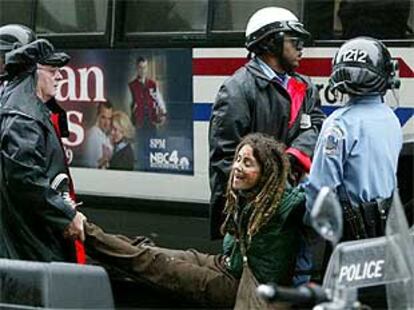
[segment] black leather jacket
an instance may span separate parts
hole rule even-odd
[[[50,111],[46,105],[38,99],[35,93],[35,79],[33,73],[26,73],[22,76],[9,83],[0,99],[0,194],[1,198],[0,211],[0,257],[29,260],[44,261],[73,261],[73,242],[66,241],[63,237],[63,231],[75,216],[76,211],[66,204],[60,194],[50,187],[52,180],[60,173],[68,173],[62,146],[50,119]]]
[[[225,201],[224,195],[236,147],[243,137],[250,133],[259,132],[269,134],[285,144],[294,151],[299,152],[310,160],[325,116],[320,108],[320,101],[318,91],[308,78],[295,73],[290,76],[303,88],[304,98],[300,101],[298,114],[292,120],[290,125],[292,98],[285,88],[276,81],[272,81],[264,74],[257,60],[253,59],[233,74],[221,87],[214,103],[209,132],[210,156],[210,186],[211,190],[210,209],[210,230],[212,238],[220,237],[219,230],[223,218],[222,213]],[[303,113],[308,121],[303,123]],[[292,91],[295,96],[298,92]]]

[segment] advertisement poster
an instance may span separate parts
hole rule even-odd
[[[70,50],[66,52],[72,57],[70,63],[61,69],[63,79],[59,85],[57,99],[68,114],[70,136],[63,141],[71,167],[78,167],[181,174],[193,174],[192,70],[192,55],[190,49],[135,50]]]

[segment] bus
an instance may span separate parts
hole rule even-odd
[[[308,42],[298,71],[311,77],[319,88],[324,111],[328,114],[338,106],[327,85],[333,55],[344,40],[359,35],[369,35],[383,40],[399,63],[399,73],[402,83],[398,94],[390,95],[389,101],[400,121],[404,132],[404,148],[401,156],[399,173],[400,189],[405,203],[413,198],[414,101],[414,0],[194,0],[0,0],[0,24],[19,23],[34,29],[38,36],[49,39],[57,49],[67,52],[72,58],[70,63],[62,69],[63,79],[60,84],[57,98],[68,112],[70,136],[63,140],[77,192],[85,203],[85,213],[90,208],[91,216],[110,230],[129,234],[146,233],[165,244],[182,247],[198,245],[206,251],[218,246],[208,244],[209,159],[208,126],[213,102],[221,83],[247,61],[247,52],[244,47],[244,29],[249,17],[257,9],[268,6],[280,6],[292,11],[312,34],[312,41]],[[134,155],[133,169],[112,169],[110,162],[103,165],[91,164],[88,149],[91,128],[98,126],[100,105],[111,103],[112,110],[126,114],[131,121],[134,131],[130,140]],[[133,83],[138,80],[140,61],[145,60],[146,74],[152,84],[151,99],[154,103],[153,119],[143,121],[137,116]],[[103,149],[100,155],[110,157],[111,150]]]

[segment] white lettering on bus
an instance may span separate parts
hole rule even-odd
[[[159,139],[151,138],[150,141],[150,148],[153,149],[166,149],[166,139]]]
[[[382,271],[382,265],[384,264],[384,260],[380,260],[376,261],[372,261],[361,263],[342,266],[340,270],[339,281],[345,280],[348,282],[364,280],[366,279],[379,278],[383,276]]]
[[[75,71],[70,66],[66,66],[60,69],[64,78],[59,82],[57,92],[56,99],[61,102],[68,101],[83,101],[88,102],[92,101],[99,102],[105,102],[107,101],[104,95],[104,75],[102,69],[96,66],[92,66],[88,68],[80,68]],[[89,93],[89,87],[88,83],[90,78],[94,78],[95,86],[90,88],[95,90],[95,96],[92,100]],[[67,93],[63,94],[64,85],[67,89]],[[79,81],[79,87],[77,87],[77,81]],[[79,97],[77,97],[77,90],[79,93]],[[77,80],[77,75],[80,77]]]
[[[79,124],[82,124],[83,116],[82,112],[76,111],[68,111],[67,113],[68,123],[68,127],[70,134],[69,138],[64,138],[63,141],[65,145],[71,147],[75,147],[81,144],[84,140],[84,128]],[[74,139],[71,138],[74,137]]]

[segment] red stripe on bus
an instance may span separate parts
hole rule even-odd
[[[331,73],[332,67],[332,59],[330,58],[304,58],[300,61],[300,65],[296,70],[297,72],[308,76],[329,77]]]
[[[204,76],[227,76],[232,75],[235,71],[246,63],[248,59],[242,58],[195,58],[192,63],[193,65],[193,75]],[[307,58],[301,60],[300,66],[297,71],[300,73],[311,76],[329,76],[331,71],[331,59],[327,58]]]
[[[192,67],[193,75],[212,76],[218,76],[222,75],[223,76],[232,75],[236,70],[242,66],[247,62],[247,58],[195,58],[192,62]]]
[[[246,63],[248,59],[242,58],[196,58],[192,60],[193,69],[192,67],[193,75],[202,76],[227,76],[232,75],[235,71]],[[310,76],[325,77],[329,77],[331,73],[332,62],[332,58],[303,58],[297,71],[298,72]],[[400,66],[399,73],[401,78],[410,78],[414,77],[414,72],[402,58],[397,58]]]
[[[410,78],[414,77],[414,73],[410,66],[402,59],[401,58],[397,58],[399,65],[399,76],[402,78]]]

